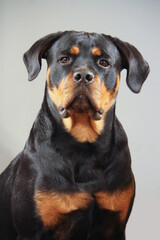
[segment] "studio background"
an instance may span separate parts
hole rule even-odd
[[[46,64],[44,60],[42,69],[37,78],[32,82],[28,82],[27,72],[22,59],[23,54],[38,39],[52,32],[67,30],[82,30],[92,32],[104,33],[115,36],[136,46],[150,65],[151,71],[139,94],[132,93],[127,86],[125,81],[126,71],[124,70],[121,75],[121,83],[117,101],[116,113],[127,134],[132,158],[132,166],[136,181],[137,186],[135,203],[127,227],[127,240],[146,240],[157,239],[159,235],[160,193],[160,163],[159,159],[160,145],[159,139],[160,131],[159,91],[160,87],[159,71],[160,67],[160,1],[156,0],[114,0],[110,1],[106,0],[16,0],[1,0],[0,3],[0,110],[0,172],[2,172],[13,158],[22,150],[27,139],[32,125],[40,108],[43,97],[46,74]]]

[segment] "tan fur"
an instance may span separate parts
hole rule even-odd
[[[101,56],[101,50],[100,49],[95,47],[95,48],[92,49],[92,54],[95,56]]]
[[[50,81],[50,66],[47,70],[47,84],[49,88],[51,88]]]
[[[129,187],[122,191],[118,190],[117,191],[113,193],[99,192],[94,194],[94,195],[96,198],[96,200],[100,208],[109,210],[119,212],[120,214],[120,219],[123,223],[125,220],[126,219],[130,204],[134,194],[134,186],[133,184],[129,186]]]
[[[94,130],[94,127],[92,127],[90,115],[89,117],[88,113],[82,113],[80,114],[76,113],[74,114],[68,118],[67,119],[63,119],[63,122],[68,131],[72,134],[72,136],[76,138],[79,142],[86,142],[84,141],[94,142],[98,137],[98,132]]]
[[[73,46],[70,50],[70,53],[74,55],[78,55],[80,51],[80,50],[77,46]]]
[[[124,190],[118,190],[112,193],[102,192],[97,192],[92,195],[84,191],[75,193],[59,193],[47,191],[37,191],[34,198],[36,203],[37,212],[39,216],[40,216],[45,228],[53,227],[59,223],[63,218],[66,215],[70,213],[79,209],[83,209],[88,208],[91,203],[94,199],[93,196],[94,196],[99,207],[99,208],[117,212],[119,212],[121,222],[125,222],[127,215],[134,193],[134,185],[132,184]]]
[[[61,105],[62,106],[65,108],[70,100],[73,92],[76,86],[76,84],[72,79],[72,77],[73,73],[70,73],[67,78],[63,78],[58,86],[54,86],[52,89],[50,86],[51,85],[47,82],[49,94],[50,97],[57,107],[58,109]]]
[[[65,214],[68,214],[79,209],[82,209],[87,208],[93,199],[92,196],[85,192],[71,193],[59,193],[43,191],[37,191],[35,195],[35,199],[37,210],[38,213],[41,218],[45,228],[53,227],[54,226],[62,219]]]

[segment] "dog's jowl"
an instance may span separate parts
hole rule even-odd
[[[46,77],[46,83],[44,99],[40,110],[31,130],[29,137],[23,150],[0,176],[0,240],[106,240],[125,240],[125,227],[131,211],[135,194],[135,185],[134,178],[131,168],[131,160],[126,135],[120,123],[115,115],[115,104],[120,82],[120,74],[123,69],[128,70],[126,79],[128,87],[135,93],[139,92],[149,72],[149,66],[137,49],[133,46],[116,38],[102,34],[68,31],[51,34],[37,41],[24,55],[24,60],[29,76],[30,81],[35,79],[40,72],[42,58],[46,59],[48,67]]]

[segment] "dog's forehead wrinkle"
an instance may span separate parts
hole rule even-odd
[[[67,32],[58,40],[53,44],[50,51],[50,55],[53,59],[61,56],[70,54],[70,50],[74,47],[76,46],[78,50],[78,58],[81,57],[86,60],[94,48],[98,48],[102,53],[102,56],[106,57],[109,60],[110,57],[115,63],[115,61],[118,56],[118,50],[116,53],[116,48],[112,42],[111,43],[110,39],[104,38],[104,36],[100,34],[93,33],[77,32]]]
[[[81,32],[77,32],[69,33],[69,32],[63,36],[54,44],[56,49],[58,45],[58,47],[59,49],[64,50],[68,50],[74,46],[81,46],[79,47],[84,48],[89,49],[97,46],[98,45],[103,45],[103,36],[99,35],[101,34],[96,34]]]
[[[112,57],[118,57],[119,53],[116,46],[114,44],[110,39],[110,38],[105,37],[101,34],[94,33],[78,32],[72,32],[70,31],[66,33],[51,46],[51,51],[50,53],[51,55],[68,54],[71,48],[75,46],[79,47],[79,51],[80,50],[87,53],[91,52],[93,48],[97,48],[101,50],[105,54]]]

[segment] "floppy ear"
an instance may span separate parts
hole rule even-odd
[[[28,73],[28,80],[30,81],[36,78],[39,73],[41,69],[41,59],[44,58],[43,54],[46,49],[51,46],[51,44],[59,38],[60,38],[63,33],[64,32],[56,32],[58,33],[51,34],[44,37],[40,39],[32,45],[30,49],[26,52],[24,54],[23,59],[27,69]]]
[[[127,69],[127,77],[126,79],[128,87],[135,93],[139,93],[141,89],[143,83],[146,79],[150,71],[148,63],[144,60],[141,54],[135,47],[128,43],[122,41],[117,38],[112,38],[120,53],[123,61],[123,68]]]

